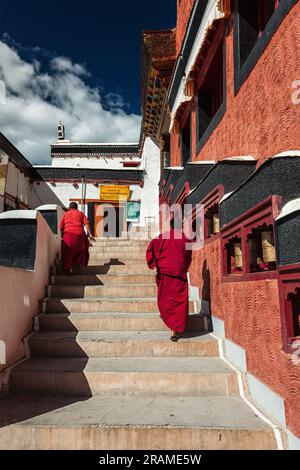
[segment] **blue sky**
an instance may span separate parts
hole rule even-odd
[[[7,88],[6,105],[1,107],[0,128],[23,152],[33,162],[47,162],[49,158],[48,144],[55,139],[56,119],[65,119],[71,141],[134,141],[138,139],[140,111],[140,39],[142,30],[171,28],[175,26],[176,16],[176,0],[136,0],[120,1],[85,0],[79,3],[68,0],[46,2],[13,0],[1,4],[0,27],[0,80],[4,81]]]
[[[37,46],[58,55],[70,57],[73,61],[85,64],[92,75],[93,82],[104,87],[106,91],[121,94],[134,112],[140,112],[140,95],[139,91],[140,77],[140,35],[142,30],[170,28],[175,26],[176,16],[176,0],[129,0],[125,1],[119,0],[110,1],[94,0],[85,0],[81,2],[67,0],[55,1],[25,0],[1,1],[0,31],[8,33],[15,41],[25,46],[33,47]]]

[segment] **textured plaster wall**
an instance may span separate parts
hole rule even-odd
[[[200,299],[211,301],[211,310],[213,315],[218,317],[225,322],[226,337],[246,349],[248,371],[266,384],[285,400],[287,426],[296,436],[300,438],[300,403],[299,399],[300,385],[300,365],[294,365],[290,356],[282,351],[281,321],[277,280],[269,280],[222,283],[221,270],[221,250],[220,239],[206,245],[202,250],[194,253],[191,269],[191,284],[199,287]]]
[[[195,130],[195,112],[194,110],[193,143],[193,160],[219,160],[230,156],[251,155],[258,159],[260,164],[268,157],[284,151],[300,148],[300,134],[299,130],[300,112],[300,106],[293,103],[292,96],[295,91],[292,87],[293,82],[300,79],[300,51],[300,3],[298,2],[283,21],[246,81],[241,88],[236,96],[234,96],[234,75],[233,34],[231,25],[226,39],[227,71],[227,110],[222,120],[198,155],[196,155],[195,146],[196,139]],[[173,134],[171,138],[171,146],[172,164],[177,166],[180,158],[179,154],[178,135]],[[178,38],[182,35],[181,30],[185,28],[186,23],[184,13],[179,19]]]

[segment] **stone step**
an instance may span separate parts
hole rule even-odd
[[[153,271],[149,271],[149,273],[145,274],[138,274],[134,275],[128,274],[115,274],[117,275],[109,274],[105,275],[97,274],[81,274],[71,276],[65,275],[58,275],[52,277],[52,285],[83,285],[87,286],[92,285],[111,285],[118,284],[116,285],[127,284],[155,284],[155,276]]]
[[[212,395],[217,396],[238,395],[239,391],[236,373],[219,358],[179,357],[172,358],[122,357],[112,358],[76,359],[72,358],[64,359],[32,359],[24,362],[13,370],[10,379],[10,393],[17,394],[86,396],[97,395],[121,395],[166,396],[195,396]]]
[[[43,309],[42,313],[91,313],[104,312],[147,313],[147,312],[156,313],[158,309],[157,306],[157,302],[156,298],[136,298],[132,299],[126,298],[106,298],[104,297],[99,299],[55,299],[51,298],[43,301]],[[194,303],[190,301],[190,313],[194,313]]]
[[[38,316],[39,324],[40,331],[165,331],[166,327],[158,314],[144,313],[129,314],[123,313],[104,313],[79,313],[75,314],[63,313],[52,313],[42,314]],[[202,316],[198,315],[191,315],[188,324],[188,331],[204,331],[204,320]]]
[[[96,241],[92,242],[94,246],[98,247],[96,246],[113,247],[133,246],[140,247],[147,247],[151,241],[147,240],[140,240],[120,239],[113,239],[115,240],[107,239],[96,239]]]
[[[109,298],[116,298],[120,297],[125,298],[130,298],[137,297],[141,298],[145,297],[148,298],[155,297],[157,293],[157,288],[155,284],[151,285],[147,284],[126,284],[122,285],[91,286],[77,285],[79,286],[48,286],[48,297],[55,298],[71,299],[82,298],[100,298],[104,297]]]
[[[96,261],[95,262],[91,261],[88,267],[84,268],[80,274],[87,275],[105,275],[109,274],[114,275],[132,275],[149,274],[149,273],[153,275],[154,271],[150,270],[147,265],[143,261],[142,263],[133,261],[127,262],[117,262],[109,263],[107,259],[102,262]],[[56,275],[63,275],[63,270],[59,265],[56,269]]]
[[[116,260],[123,261],[137,261],[142,262],[146,264],[146,256],[145,252],[143,253],[137,253],[133,251],[127,251],[125,250],[121,252],[122,251],[110,252],[108,249],[107,251],[95,252],[90,252],[90,261],[104,261]]]
[[[119,257],[105,257],[91,256],[89,262],[89,266],[101,265],[118,266],[123,266],[125,265],[131,267],[131,268],[136,266],[141,267],[147,268],[148,272],[150,271],[148,267],[144,258],[129,257],[125,256]]]
[[[195,397],[189,396],[181,397],[153,396],[146,397],[122,396],[108,396],[110,397],[97,396],[86,399],[67,397],[43,397],[39,398],[22,396],[4,398],[1,416],[0,446],[2,450],[116,450],[186,450],[277,450],[276,441],[272,429],[256,416],[250,408],[238,397],[219,397],[209,396]],[[15,424],[18,419],[19,424]]]
[[[71,357],[75,358],[110,357],[138,357],[142,356],[149,357],[181,357],[186,356],[209,357],[215,357],[219,355],[218,346],[218,342],[209,335],[201,335],[201,333],[187,333],[176,343],[170,342],[170,333],[167,331],[133,332],[135,331],[121,332],[113,331],[81,332],[46,332],[40,331],[33,335],[29,340],[29,345],[32,357],[47,357],[51,358]]]
[[[96,237],[94,242],[92,243],[110,243],[115,245],[116,244],[130,243],[135,245],[142,244],[149,244],[150,240],[147,239],[149,238],[132,238],[130,234],[126,237],[121,237],[123,238],[117,237]]]
[[[138,246],[130,244],[127,245],[119,246],[108,246],[94,245],[89,248],[90,253],[103,253],[104,255],[109,254],[109,256],[113,256],[116,254],[121,254],[122,255],[130,253],[137,254],[139,258],[139,256],[144,256],[145,258],[147,246]]]

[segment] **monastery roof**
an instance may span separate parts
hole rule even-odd
[[[60,142],[62,143],[51,144],[51,157],[62,156],[82,156],[86,155],[95,156],[122,156],[126,157],[129,156],[140,157],[140,144],[128,143],[117,144],[113,143],[72,143]]]
[[[149,135],[158,140],[159,127],[161,121],[163,106],[166,95],[167,88],[171,78],[174,65],[176,58],[176,35],[174,29],[170,30],[148,31],[142,32],[142,98],[143,114],[142,131],[145,135]]]
[[[123,182],[140,184],[143,182],[144,174],[143,170],[127,169],[118,169],[74,168],[43,166],[36,166],[35,169],[42,180],[56,182],[63,181],[80,181],[83,177],[86,181],[105,182]]]

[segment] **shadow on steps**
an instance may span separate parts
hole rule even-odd
[[[31,346],[31,339],[36,337],[39,333],[38,331],[30,338],[28,344],[31,356],[13,368],[10,374],[8,386],[8,390],[0,395],[0,427],[18,423],[68,405],[89,399],[93,395],[84,371],[89,359],[88,355],[76,341],[77,333],[73,332],[74,338],[70,341],[69,333],[63,341],[64,332],[56,331],[60,338],[60,344],[65,346],[53,356],[47,349],[47,344],[41,346],[37,349]],[[70,331],[72,330],[72,323],[69,319]],[[49,400],[44,399],[49,396]]]

